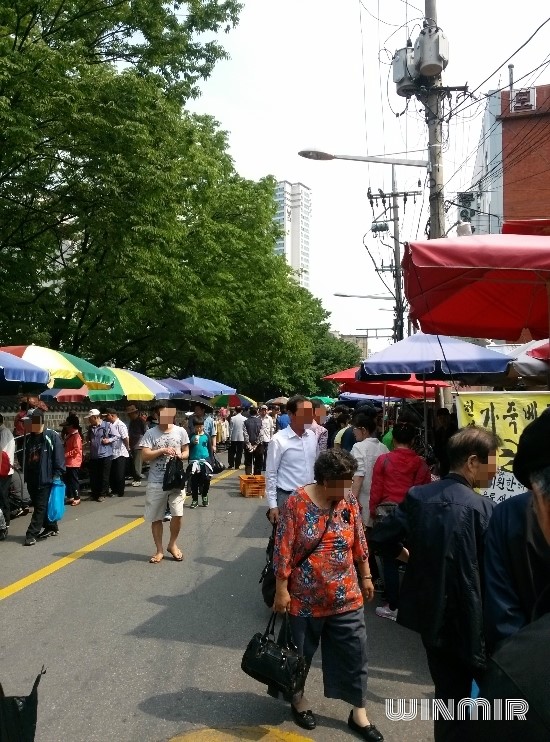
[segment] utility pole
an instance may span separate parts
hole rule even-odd
[[[400,235],[399,222],[399,209],[396,178],[396,166],[392,164],[392,214],[394,226],[394,250],[395,272],[395,295],[396,301],[395,324],[395,338],[397,342],[404,338],[404,308],[402,294]]]
[[[382,193],[374,194],[369,187],[368,197],[374,215],[374,204],[381,201],[384,209],[381,215],[374,219],[371,230],[374,235],[378,235],[385,231],[389,231],[387,221],[393,222],[393,259],[388,267],[383,265],[376,269],[379,274],[389,272],[393,275],[394,283],[395,311],[393,340],[397,342],[404,338],[404,308],[402,279],[399,204],[399,199],[403,198],[404,206],[410,196],[414,197],[422,195],[420,191],[402,192],[397,191],[396,165],[392,163],[392,190],[390,194]],[[386,218],[387,208],[386,203],[391,200],[391,218]]]
[[[425,112],[429,137],[429,154],[430,168],[429,177],[430,199],[430,222],[429,239],[445,237],[444,189],[442,147],[443,132],[441,99],[442,87],[442,78],[441,73],[433,78],[433,83],[428,89],[425,95]],[[437,5],[436,0],[425,0],[425,13],[428,32],[430,28],[437,29]]]

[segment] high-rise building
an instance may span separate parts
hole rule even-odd
[[[276,222],[283,232],[282,236],[278,239],[275,248],[276,254],[283,256],[296,273],[301,286],[309,289],[310,273],[310,231],[311,209],[311,190],[301,183],[291,183],[287,181],[282,181],[277,184],[275,195],[277,205]]]

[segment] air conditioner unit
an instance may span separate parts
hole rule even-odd
[[[512,91],[510,102],[510,112],[513,113],[530,112],[536,110],[536,87],[521,89]]]

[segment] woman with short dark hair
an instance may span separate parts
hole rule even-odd
[[[325,697],[342,699],[353,706],[348,719],[348,726],[369,742],[381,742],[384,738],[368,719],[365,707],[367,690],[367,657],[364,601],[372,601],[374,590],[368,564],[368,552],[357,501],[351,492],[352,478],[358,464],[346,451],[333,449],[320,454],[314,466],[315,482],[298,488],[288,499],[280,511],[274,551],[274,570],[276,577],[275,611],[289,613],[293,639],[300,653],[304,655],[309,669],[316,649],[321,642]],[[300,727],[310,730],[315,728],[316,720],[302,691],[292,698],[291,709],[294,720]],[[293,567],[309,551],[307,558],[298,568]]]

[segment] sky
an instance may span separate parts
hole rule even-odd
[[[395,50],[404,47],[409,36],[415,41],[420,29],[423,3],[391,0],[245,0],[238,28],[219,38],[231,58],[218,63],[210,79],[201,85],[202,94],[189,108],[212,115],[229,134],[230,151],[240,175],[256,180],[271,173],[276,179],[302,183],[311,188],[313,208],[310,241],[311,290],[329,312],[332,329],[351,335],[361,328],[387,328],[392,326],[391,301],[334,297],[334,293],[369,295],[388,294],[363,244],[363,236],[375,261],[387,265],[391,258],[391,233],[380,240],[367,233],[373,220],[366,189],[391,191],[391,165],[339,161],[315,162],[297,156],[300,149],[318,149],[341,155],[393,155],[413,159],[426,158],[427,132],[419,104],[412,98],[405,112],[406,100],[396,95],[389,64]],[[467,85],[476,96],[464,113],[450,118],[444,164],[445,198],[454,198],[457,191],[468,189],[481,128],[484,92],[508,84],[508,63],[492,74],[548,18],[548,5],[540,0],[525,0],[521,3],[478,2],[475,6],[440,0],[437,21],[450,42],[450,61],[443,75],[443,85]],[[409,166],[396,168],[399,191],[422,191],[415,204],[410,197],[401,222],[401,240],[422,239],[428,215],[425,170]],[[550,22],[512,59],[516,80],[550,59]],[[550,65],[528,75],[520,86],[550,83]],[[372,350],[384,348],[390,340],[373,341]],[[391,284],[390,273],[383,277]]]

